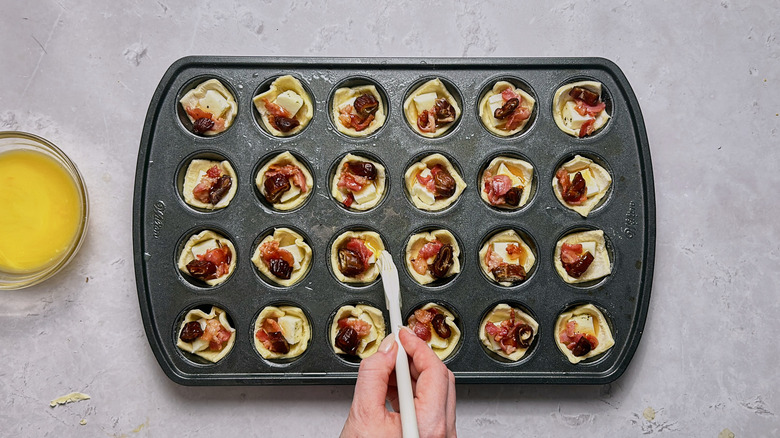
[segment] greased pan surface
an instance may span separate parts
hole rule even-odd
[[[343,229],[369,229],[379,232],[399,269],[403,317],[429,301],[445,304],[457,316],[463,340],[446,362],[460,383],[546,383],[601,384],[613,381],[625,371],[640,341],[649,305],[655,252],[655,199],[649,147],[639,104],[625,76],[613,62],[598,58],[356,59],[232,57],[188,57],[175,62],[164,75],[150,103],[142,134],[136,171],[133,236],[137,291],[146,334],[160,366],[173,381],[187,385],[266,385],[354,383],[359,363],[334,354],[328,338],[331,316],[344,304],[367,303],[385,311],[381,280],[358,288],[339,283],[329,268],[330,244]],[[276,78],[287,73],[299,78],[314,100],[314,118],[300,134],[285,138],[273,137],[262,128],[251,100]],[[297,360],[281,363],[264,360],[253,345],[254,320],[264,306],[291,303],[303,309],[311,323],[312,337],[306,352]],[[296,229],[306,237],[313,251],[313,267],[303,281],[289,288],[270,286],[250,260],[260,238],[280,225]],[[402,177],[407,167],[419,158],[436,151],[448,156],[469,186],[449,209],[435,213],[417,210],[406,196]],[[403,255],[408,237],[417,231],[445,227],[457,237],[461,251],[461,274],[439,286],[420,286],[404,268]],[[575,304],[593,303],[606,314],[616,345],[596,359],[572,365],[556,346],[554,328],[557,316]],[[329,184],[335,164],[347,153],[356,151],[376,159],[386,167],[388,192],[377,208],[361,213],[346,210],[331,197]],[[591,137],[575,138],[559,130],[552,118],[552,96],[560,85],[584,78],[601,82],[612,120]],[[291,212],[274,211],[263,202],[254,184],[256,172],[268,157],[288,150],[307,163],[314,177],[314,190],[304,206]],[[525,308],[540,323],[537,337],[526,356],[517,363],[508,363],[483,349],[477,332],[484,314],[501,301]],[[585,287],[564,283],[553,266],[556,242],[569,231],[603,229],[612,261],[612,274]],[[177,270],[177,259],[187,237],[206,228],[219,231],[236,245],[237,268],[229,279],[215,288],[198,285]],[[386,99],[387,120],[382,128],[366,138],[350,138],[335,130],[330,114],[330,98],[337,87],[367,80],[377,84]],[[605,200],[586,218],[563,206],[553,194],[552,183],[557,167],[578,153],[594,159],[610,171],[613,181]],[[431,140],[412,131],[403,114],[403,101],[412,88],[436,76],[452,87],[463,114],[447,135]],[[198,82],[216,77],[232,91],[238,104],[238,113],[230,129],[213,137],[196,137],[184,124],[177,100]],[[188,309],[217,305],[228,313],[237,336],[232,351],[214,365],[176,348],[179,325]],[[510,227],[524,234],[538,259],[526,282],[505,288],[488,280],[479,268],[478,251],[491,232]],[[525,132],[507,139],[490,134],[480,122],[476,103],[495,80],[508,79],[529,89],[537,103]],[[183,172],[191,158],[226,158],[236,170],[238,189],[229,207],[211,212],[199,211],[185,204],[181,195]],[[518,156],[534,165],[532,196],[525,208],[509,212],[491,208],[480,199],[479,175],[491,159],[500,154]]]

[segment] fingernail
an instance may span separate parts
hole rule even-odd
[[[392,348],[395,341],[395,337],[392,333],[387,336],[384,339],[380,345],[378,351],[382,352],[383,353],[388,353]]]
[[[406,326],[399,326],[398,329],[398,331],[405,331],[413,334],[412,330]]]

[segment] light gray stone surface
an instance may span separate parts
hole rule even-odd
[[[0,34],[0,130],[25,130],[48,138],[65,150],[81,169],[89,188],[92,212],[88,238],[76,260],[53,280],[26,290],[1,293],[0,320],[0,436],[183,436],[248,436],[271,430],[280,436],[335,436],[339,432],[351,401],[352,386],[284,387],[180,387],[167,379],[156,362],[143,332],[134,282],[131,230],[135,162],[145,113],[154,89],[168,65],[189,54],[301,56],[603,56],[622,67],[641,103],[651,147],[657,195],[657,257],[651,305],[642,343],[625,375],[607,386],[458,386],[458,426],[461,436],[637,436],[643,434],[716,437],[727,427],[739,438],[780,435],[780,351],[778,340],[780,240],[778,189],[780,105],[780,5],[779,1],[588,2],[376,2],[257,1],[251,6],[240,2],[48,0],[29,2],[2,0]],[[48,401],[72,391],[87,392],[93,399],[50,409]],[[651,421],[642,416],[648,406],[656,413]]]

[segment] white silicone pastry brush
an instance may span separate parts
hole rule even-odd
[[[379,255],[378,264],[381,273],[387,308],[390,316],[390,324],[398,346],[398,351],[395,368],[399,403],[403,434],[403,438],[418,438],[419,434],[417,424],[416,415],[407,355],[400,341],[399,331],[402,326],[400,307],[400,289],[398,272],[389,252],[383,250]]]

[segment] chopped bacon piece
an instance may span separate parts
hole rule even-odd
[[[494,270],[497,267],[501,265],[506,263],[503,258],[494,252],[492,245],[490,245],[485,256],[485,263],[487,264],[490,271]]]
[[[197,185],[193,188],[192,192],[195,199],[205,204],[217,204],[228,192],[232,184],[232,180],[230,176],[226,175],[222,175],[221,169],[215,165],[208,169],[206,173],[201,179]]]
[[[351,192],[349,193],[348,193],[344,200],[342,202],[345,207],[349,208],[354,203],[355,199],[354,200],[354,196]]]
[[[506,122],[504,126],[504,130],[511,131],[517,128],[521,125],[523,121],[527,120],[530,116],[531,112],[526,108],[519,105],[512,114],[508,117]]]
[[[348,326],[354,329],[360,339],[369,334],[372,327],[369,323],[354,317],[346,317],[338,320],[338,327],[341,328]]]
[[[501,93],[503,101],[505,102],[513,98],[517,98],[521,103],[522,101],[522,96],[521,96],[514,92],[515,91],[511,88],[506,88]]]
[[[565,169],[561,168],[556,172],[556,176],[562,197],[567,204],[574,205],[582,205],[587,199],[587,186],[581,173],[579,171],[572,182],[569,178],[569,174]]]
[[[436,131],[436,116],[435,111],[431,110],[425,110],[418,115],[417,125],[421,132],[432,133]]]
[[[209,195],[211,188],[216,182],[216,178],[211,178],[205,175],[195,187],[192,192],[195,199],[203,203],[209,203]]]
[[[563,243],[561,250],[561,261],[564,263],[575,263],[579,258],[582,252],[582,244],[575,244]]]
[[[347,128],[351,128],[357,131],[361,131],[367,128],[374,119],[375,118],[374,114],[370,114],[364,118],[357,114],[353,106],[351,105],[346,105],[339,110],[339,121]]]
[[[285,117],[290,118],[291,116],[288,111],[279,105],[269,101],[267,98],[263,98],[262,100],[266,109],[272,116],[279,117]]]
[[[206,322],[206,327],[203,334],[200,337],[200,339],[209,343],[209,349],[213,351],[220,351],[224,348],[224,344],[230,339],[232,333],[228,330],[216,319],[211,319]]]
[[[295,262],[293,255],[288,251],[279,247],[279,242],[275,240],[270,240],[270,241],[263,243],[260,247],[262,258],[266,265],[270,265],[272,259],[278,259],[284,260],[289,266],[293,266]]]
[[[490,172],[486,170],[485,187],[484,189],[488,197],[488,201],[493,205],[501,205],[506,203],[504,195],[512,188],[512,181],[507,175],[500,175],[492,176]]]
[[[213,119],[212,114],[201,109],[196,107],[189,107],[185,109],[185,110],[192,119],[197,120],[203,118],[209,119]]]
[[[276,332],[280,332],[281,328],[276,319],[270,318],[266,318],[262,323],[262,329],[268,333]]]
[[[412,328],[412,330],[418,338],[422,339],[423,341],[428,342],[431,338],[431,329],[428,324],[416,323]]]
[[[488,335],[495,337],[499,334],[500,330],[501,329],[492,322],[488,321],[485,326],[485,330]]]
[[[506,250],[511,260],[515,260],[519,258],[523,254],[523,250],[519,245],[512,243],[508,245],[507,244]]]
[[[411,263],[413,268],[417,273],[421,275],[425,275],[427,273],[428,269],[428,264],[426,259],[419,257],[415,259],[412,259]]]
[[[423,309],[419,309],[414,312],[414,317],[416,321],[423,324],[427,324],[431,322],[433,318],[437,313],[434,308],[429,310]],[[429,311],[434,309],[434,312]]]
[[[339,180],[336,186],[341,189],[345,188],[352,192],[359,192],[372,183],[368,177],[354,174],[350,168],[350,163],[344,163]]]
[[[419,258],[428,259],[438,254],[443,245],[439,240],[435,240],[427,243],[419,250],[418,255]]]
[[[213,166],[207,170],[206,175],[211,178],[216,178],[221,177],[222,173],[218,166],[216,165]]]
[[[575,321],[569,321],[564,329],[559,334],[559,338],[560,342],[565,344],[569,350],[574,350],[581,338],[585,337],[590,344],[592,349],[596,348],[599,344],[598,338],[590,334],[584,334],[577,332],[577,325]]]
[[[584,122],[581,126],[578,136],[581,138],[586,136],[589,135],[594,132],[594,127],[595,119],[589,119]]]
[[[197,257],[199,260],[213,263],[217,269],[215,274],[205,279],[207,280],[214,279],[227,274],[232,258],[232,252],[228,246],[221,246],[218,241],[219,247],[210,249],[204,254],[202,254]]]
[[[355,238],[351,238],[344,247],[358,255],[361,259],[365,270],[369,269],[370,267],[369,259],[373,256],[373,252],[369,249],[361,239]]]
[[[595,105],[590,105],[585,102],[581,100],[576,100],[577,103],[575,108],[578,113],[582,116],[589,115],[593,117],[597,116],[600,112],[604,110],[606,106],[604,102],[600,102]]]
[[[286,176],[294,184],[300,188],[302,193],[306,193],[308,189],[306,182],[306,178],[302,171],[298,166],[291,164],[287,164],[283,166],[271,165],[265,174],[265,178],[269,178],[279,174]]]
[[[507,354],[511,354],[519,348],[529,348],[533,334],[533,329],[522,321],[515,320],[515,313],[513,308],[510,314],[510,318],[495,324],[491,322],[486,323],[485,328],[486,333],[492,337],[499,345],[502,350]],[[524,337],[518,343],[518,331],[522,334],[530,334],[530,337]]]
[[[360,119],[358,115],[350,115],[351,121],[351,125],[353,129],[357,131],[361,131],[367,128],[374,119],[375,117],[372,113],[364,119]]]

